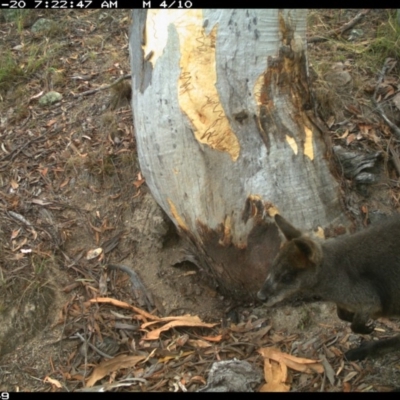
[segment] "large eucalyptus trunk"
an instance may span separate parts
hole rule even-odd
[[[217,281],[221,289],[237,297],[250,298],[260,287],[282,240],[270,215],[279,212],[295,225],[307,229],[348,224],[339,205],[338,184],[332,175],[323,135],[313,114],[307,76],[306,45],[306,10],[262,10],[134,10],[130,38],[134,123],[141,170],[154,197],[176,226],[181,236],[185,238],[198,264]]]

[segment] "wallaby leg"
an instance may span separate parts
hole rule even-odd
[[[393,351],[400,350],[400,335],[389,339],[385,339],[377,341],[371,341],[365,342],[357,348],[349,350],[345,353],[345,357],[350,361],[357,360],[361,360],[367,357],[373,358],[378,357],[384,355]]]
[[[351,325],[351,328],[353,332],[363,334],[367,334],[371,333],[374,329],[374,327],[372,326],[367,326],[366,323],[368,322],[369,318],[369,313],[361,312],[355,312],[353,318]]]
[[[337,307],[337,314],[340,319],[348,322],[352,322],[354,317],[354,313],[347,310],[338,306]]]

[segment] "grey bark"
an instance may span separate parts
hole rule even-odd
[[[278,211],[295,225],[308,229],[349,224],[340,207],[338,184],[333,176],[324,136],[313,113],[307,78],[306,41],[306,10],[261,10],[134,10],[130,38],[134,123],[141,170],[154,197],[174,223],[201,267],[219,283],[222,289],[238,297],[251,296],[258,290],[279,247],[281,239],[271,217]]]

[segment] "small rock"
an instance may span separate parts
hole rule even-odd
[[[332,72],[325,75],[325,80],[331,83],[336,86],[343,86],[349,83],[352,79],[350,74],[346,71],[334,71],[336,72]]]
[[[47,93],[40,98],[39,103],[41,106],[45,106],[50,105],[56,103],[62,99],[62,95],[60,93],[53,91]]]
[[[251,364],[246,361],[240,361],[236,359],[232,360],[216,362],[212,365],[208,378],[207,385],[203,388],[198,390],[198,392],[253,392],[255,387],[256,387],[261,383],[262,377],[260,371],[256,370]]]
[[[359,29],[352,29],[348,38],[348,41],[354,41],[358,39],[363,36],[363,30]]]
[[[40,18],[34,23],[31,29],[34,33],[47,31],[52,28],[52,27],[54,24],[55,23],[51,20],[44,18]]]

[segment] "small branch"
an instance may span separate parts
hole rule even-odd
[[[396,170],[398,174],[399,177],[400,175],[400,160],[399,156],[391,144],[389,144],[389,150],[392,157],[392,160]]]
[[[9,215],[20,222],[21,222],[30,227],[32,227],[32,224],[27,220],[20,214],[16,213],[12,211],[8,211]]]
[[[328,37],[333,36],[337,36],[342,34],[349,29],[355,26],[362,18],[364,16],[370,12],[370,9],[365,9],[361,11],[360,11],[354,18],[339,28],[328,31],[326,34],[327,37],[312,37],[307,40],[307,43],[312,43],[329,40],[328,39]]]
[[[399,139],[400,139],[400,129],[387,117],[382,108],[380,103],[377,102],[377,94],[379,87],[383,80],[387,72],[391,70],[392,69],[394,65],[393,64],[394,60],[388,57],[385,61],[384,65],[379,75],[374,94],[372,98],[372,102],[377,111],[382,118],[389,126]]]
[[[0,162],[5,160],[11,157],[11,160],[14,160],[17,155],[28,146],[34,142],[44,139],[47,137],[46,134],[42,134],[42,135],[30,140],[21,146],[13,150],[8,154],[0,159]]]
[[[76,335],[83,343],[91,348],[99,354],[105,358],[110,359],[114,358],[113,357],[105,353],[100,350],[95,346],[88,341],[81,335],[77,332]]]
[[[150,312],[154,305],[152,294],[146,289],[140,278],[136,272],[130,268],[126,266],[117,264],[107,264],[107,267],[111,269],[117,269],[121,270],[129,275],[132,283],[132,289],[135,299],[139,302],[140,306],[146,306],[148,311]]]
[[[94,89],[83,92],[76,94],[73,95],[74,98],[78,98],[78,97],[90,95],[103,90],[109,89],[122,81],[127,79],[131,79],[131,74],[128,74],[121,77],[116,80],[111,84]]]

